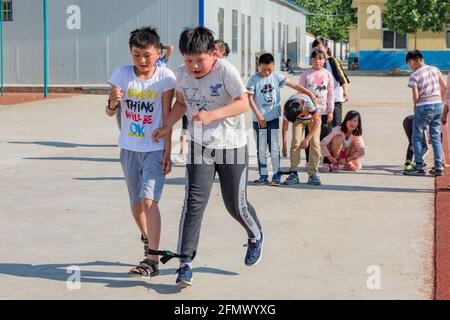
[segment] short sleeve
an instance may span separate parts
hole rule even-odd
[[[247,87],[247,92],[251,95],[255,95],[256,89],[256,82],[254,77],[252,77],[248,80]]]
[[[183,80],[183,70],[184,66],[179,66],[176,70],[176,84],[175,88],[178,92],[182,93],[181,86],[181,84]]]
[[[307,86],[307,72],[303,72],[300,77],[299,82],[300,85],[306,88]]]
[[[175,75],[170,69],[165,69],[164,79],[163,86],[163,91],[166,92],[175,89],[175,88],[177,85],[177,83]]]
[[[415,75],[414,74],[410,76],[408,83],[408,87],[412,88],[417,87],[417,79]]]
[[[117,87],[121,90],[125,89],[124,88],[123,82],[124,76],[123,71],[124,67],[120,67],[116,69],[107,81],[110,85]]]
[[[247,93],[247,91],[236,68],[234,66],[229,63],[227,63],[224,68],[224,78],[223,76],[225,91],[232,97],[230,98],[234,99],[238,98],[241,94],[246,93]]]
[[[280,88],[281,88],[288,84],[288,80],[287,77],[281,74],[277,74],[277,81]]]

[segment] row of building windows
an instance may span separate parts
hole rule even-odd
[[[238,53],[238,44],[239,40],[238,31],[239,22],[238,20],[239,14],[237,10],[232,10],[231,47],[231,53]],[[288,37],[288,25],[283,25],[280,21],[278,24],[278,52],[282,52],[285,45],[283,45]],[[218,38],[224,40],[225,24],[225,12],[224,8],[219,8],[218,17],[218,32],[219,30]],[[265,32],[265,18],[261,16],[260,21],[260,50],[264,50],[266,45],[265,40],[266,37]],[[251,44],[251,39],[252,17],[248,15],[247,19],[248,37],[248,41],[249,47]],[[241,20],[242,42],[245,38],[246,21],[245,14],[241,14]],[[275,21],[272,25],[272,52],[275,52],[275,45],[276,25]]]
[[[407,35],[394,32],[388,30],[388,29],[384,28],[383,31],[382,39],[383,45],[383,49],[404,50],[408,49],[407,48]],[[445,36],[446,48],[450,50],[450,26],[446,28],[445,32]]]
[[[5,21],[12,21],[13,19],[12,0],[2,0],[2,20]]]
[[[238,19],[240,13],[236,10],[231,10],[231,53],[238,53],[239,34],[238,29],[239,23]],[[282,52],[284,47],[283,45],[288,36],[288,26],[278,22],[278,52]],[[225,8],[219,8],[218,18],[219,28],[219,39],[224,40],[225,36]],[[260,50],[264,50],[266,46],[265,40],[266,36],[265,20],[262,16],[260,19]],[[251,43],[252,16],[247,16],[247,24],[248,44],[250,47]],[[272,25],[272,52],[276,51],[275,44],[276,25],[275,21]],[[242,40],[244,42],[246,25],[245,14],[241,14],[242,36]]]

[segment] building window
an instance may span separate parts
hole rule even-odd
[[[219,8],[218,18],[219,30],[219,39],[224,40],[224,14],[225,16],[224,8]]]
[[[233,53],[237,53],[238,51],[238,11],[236,10],[232,10],[232,51]]]
[[[383,48],[383,49],[387,49],[400,50],[407,49],[407,36],[406,34],[402,34],[390,31],[385,27],[383,26],[382,36]]]
[[[446,42],[446,48],[449,49],[450,49],[450,23],[449,26],[448,24],[445,32]]]
[[[13,20],[12,1],[13,0],[2,0],[2,10],[3,8],[2,14],[3,12],[2,19],[4,21],[11,21]]]
[[[275,54],[275,23],[273,23],[272,26],[272,54]]]
[[[278,23],[278,52],[281,53],[282,51],[282,24],[280,23]]]
[[[262,16],[260,19],[260,50],[263,51],[265,47],[265,30],[264,19]]]

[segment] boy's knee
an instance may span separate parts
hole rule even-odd
[[[157,207],[158,203],[156,201],[149,199],[142,199],[141,203],[142,209],[146,212],[147,212],[151,210],[156,207]]]

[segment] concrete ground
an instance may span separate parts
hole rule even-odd
[[[362,113],[364,134],[368,151],[361,174],[345,173],[322,174],[323,187],[312,187],[305,184],[305,173],[301,174],[302,185],[288,187],[248,187],[249,199],[257,210],[266,235],[263,261],[250,269],[244,265],[246,235],[240,226],[228,215],[222,202],[219,186],[215,184],[203,223],[199,252],[194,264],[194,286],[181,292],[174,286],[177,261],[172,261],[161,267],[163,274],[148,281],[128,277],[126,273],[141,258],[142,250],[138,232],[130,214],[126,188],[118,158],[119,150],[116,145],[118,132],[115,121],[104,115],[105,96],[79,96],[0,108],[0,299],[331,299],[429,299],[433,297],[434,270],[433,249],[434,227],[434,178],[406,177],[401,174],[407,143],[402,126],[402,119],[411,112],[409,90],[406,86],[407,78],[352,77],[352,100],[344,109],[356,108]],[[161,248],[175,250],[177,242],[179,218],[184,196],[184,168],[175,166],[167,181],[160,206],[163,219]],[[78,266],[81,271],[81,287],[72,291],[66,282],[73,273],[67,270],[68,266]],[[251,169],[250,181],[257,177],[254,141],[250,130]],[[284,99],[293,92],[288,89],[283,89]],[[283,159],[283,166],[288,167],[288,159]],[[179,151],[175,143],[174,156]]]

